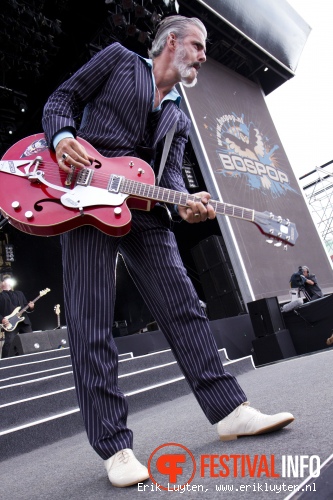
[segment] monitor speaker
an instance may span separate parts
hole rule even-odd
[[[14,338],[9,350],[9,357],[20,355],[36,353],[55,349],[68,347],[68,341],[67,328],[61,329],[17,334]]]
[[[50,341],[51,349],[57,349],[62,348],[69,347],[68,343],[68,339],[67,328],[59,328],[61,329],[49,330],[43,333],[47,333]]]
[[[277,298],[278,297],[270,297],[247,303],[248,310],[256,337],[261,337],[275,333],[286,328],[284,321]]]
[[[51,350],[51,346],[50,342],[49,337],[47,333],[43,332],[18,333],[14,338],[9,350],[9,357],[14,356],[28,354],[50,350]]]

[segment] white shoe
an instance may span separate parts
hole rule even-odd
[[[249,406],[249,402],[244,402],[226,417],[219,422],[217,426],[217,430],[220,438],[223,441],[233,440],[240,436],[252,435],[256,435],[271,432],[277,430],[286,426],[294,420],[294,416],[290,413],[284,412],[273,415],[269,415],[263,414],[259,411]]]
[[[115,454],[107,460],[104,461],[105,466],[108,474],[109,479],[113,486],[120,487],[127,487],[144,481],[149,478],[148,469],[137,460],[132,449],[123,449]]]

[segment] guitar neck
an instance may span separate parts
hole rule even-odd
[[[29,307],[29,305],[26,305],[25,307],[20,310],[18,314],[20,315],[21,314],[26,311],[27,311],[27,310]],[[36,298],[31,301],[29,301],[34,303],[39,299],[40,299],[42,295],[38,295]]]
[[[121,192],[141,198],[150,199],[156,201],[163,202],[186,207],[188,199],[189,200],[197,202],[201,199],[192,194],[180,192],[157,186],[146,184],[128,179],[124,178],[121,183]],[[210,200],[209,203],[214,209],[217,214],[243,219],[252,222],[254,221],[254,210],[213,200]]]

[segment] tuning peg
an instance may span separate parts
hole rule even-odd
[[[277,217],[277,222],[281,223],[282,221],[282,217],[280,216]]]
[[[290,220],[288,219],[285,220],[285,225],[288,226],[290,225]]]
[[[281,243],[283,242],[279,241],[275,243],[274,244],[275,247],[279,247],[283,244]]]
[[[273,239],[268,239],[267,238],[266,243],[271,244],[273,243]]]

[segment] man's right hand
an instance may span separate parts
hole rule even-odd
[[[91,163],[95,158],[87,154],[85,149],[76,139],[72,138],[64,138],[57,144],[56,151],[56,156],[58,164],[61,169],[67,173],[69,173],[71,169],[70,167],[73,166],[79,168],[83,168],[91,165]]]

